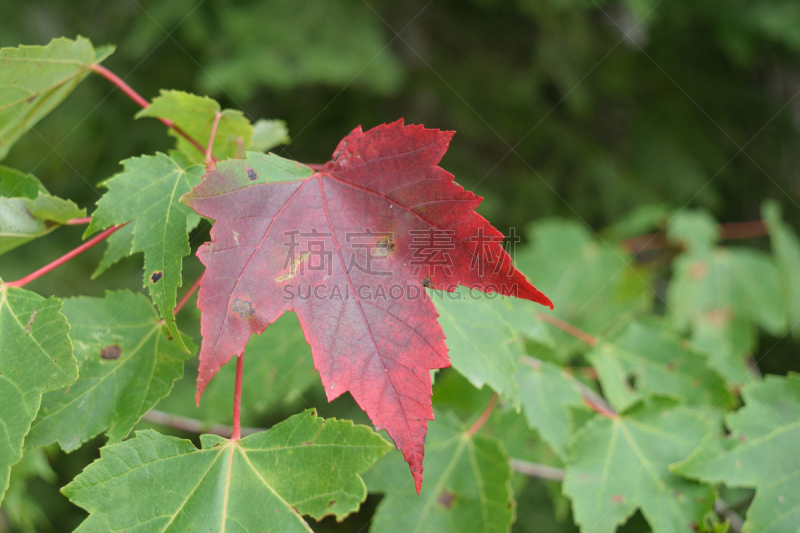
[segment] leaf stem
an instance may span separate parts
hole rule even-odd
[[[82,225],[89,224],[92,218],[90,215],[89,217],[77,218],[70,219],[65,222],[65,225]]]
[[[498,394],[494,391],[491,397],[487,406],[476,422],[467,430],[466,434],[470,436],[474,436],[486,422],[489,418],[493,411],[497,403],[498,399]]]
[[[537,311],[536,315],[539,320],[554,326],[564,332],[582,341],[591,346],[595,346],[597,343],[597,338],[588,333],[583,331],[569,323],[558,318],[552,315]]]
[[[233,430],[231,440],[239,440],[241,437],[241,423],[240,419],[241,401],[242,388],[243,366],[244,352],[237,357],[234,395],[233,416]]]
[[[176,315],[188,301],[192,295],[200,286],[205,273],[205,270],[193,284],[182,298],[175,308],[173,313]]]
[[[205,163],[207,168],[211,167],[215,161],[215,160],[212,154],[213,145],[218,127],[220,121],[222,116],[222,112],[217,112],[213,123],[208,143],[205,154]]]
[[[125,225],[125,224],[115,226],[107,229],[93,238],[52,262],[28,275],[18,280],[6,283],[7,286],[16,287],[22,287],[28,283],[40,277],[84,252],[105,239]]]
[[[118,76],[106,68],[98,64],[93,64],[90,68],[91,70],[105,78],[120,89],[125,94],[142,108],[147,108],[150,104],[140,95]],[[169,128],[173,129],[177,133],[183,137],[200,151],[201,153],[206,154],[206,148],[170,120],[158,117],[158,119]],[[216,157],[211,159],[216,162]]]

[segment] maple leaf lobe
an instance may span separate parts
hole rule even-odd
[[[502,235],[474,210],[482,199],[455,183],[453,175],[438,166],[454,133],[405,125],[400,121],[363,132],[359,126],[340,142],[332,158],[319,172],[304,174],[275,157],[249,153],[247,161],[221,162],[183,201],[200,214],[216,221],[211,232],[212,241],[198,249],[198,256],[208,269],[197,300],[202,313],[202,343],[197,400],[219,367],[243,351],[251,334],[259,334],[285,312],[295,311],[310,347],[329,401],[348,391],[379,429],[386,429],[410,466],[418,492],[421,486],[427,420],[432,419],[430,370],[449,366],[445,337],[437,321],[438,313],[422,287],[450,290],[462,285],[553,305],[515,269],[502,247]],[[419,261],[417,237],[435,233],[448,237],[446,244],[428,244],[444,252],[448,264]],[[322,251],[328,262],[321,269],[313,250]],[[357,267],[372,259],[380,272]],[[366,246],[353,241],[354,234],[371,242]],[[315,291],[332,287],[323,298]]]

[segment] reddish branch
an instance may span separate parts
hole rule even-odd
[[[177,315],[178,313],[187,302],[194,293],[200,286],[205,273],[204,271],[189,289],[177,305],[174,310],[174,314]]]
[[[123,224],[109,228],[51,263],[16,281],[6,283],[7,286],[18,287],[22,287],[28,283],[40,277],[84,252],[105,239],[125,225]]]
[[[722,224],[720,236],[722,240],[733,240],[754,238],[769,235],[768,229],[762,220],[747,222]],[[675,247],[676,245],[668,241],[665,233],[659,232],[657,233],[637,236],[621,241],[624,248],[630,253],[638,253],[646,251]]]
[[[486,408],[475,423],[468,429],[466,433],[471,436],[475,434],[488,420],[494,409],[496,405],[498,400],[498,396],[495,391],[492,395]]]
[[[115,74],[101,65],[96,64],[91,66],[92,70],[105,78],[120,89],[133,101],[143,108],[147,108],[150,104],[140,95],[119,77]],[[158,118],[161,122],[183,137],[201,152],[206,155],[207,149],[170,120],[162,118]],[[215,157],[211,156],[212,160],[216,161]]]

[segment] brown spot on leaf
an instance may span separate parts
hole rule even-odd
[[[451,510],[454,504],[455,498],[456,500],[456,495],[452,492],[444,489],[437,499],[437,502],[448,510]]]
[[[247,176],[250,181],[254,181],[256,180],[258,176],[256,171],[252,168],[247,168],[246,171]]]
[[[377,244],[377,248],[376,255],[380,257],[384,257],[392,254],[395,250],[396,245],[392,238],[392,234],[388,234],[383,236],[378,240]]]
[[[251,302],[237,298],[236,298],[232,305],[232,310],[240,316],[241,318],[246,319],[251,317],[255,314],[255,310]]]
[[[336,500],[332,500],[328,503],[327,507],[329,508],[333,506],[336,502]]]
[[[163,272],[161,271],[155,271],[151,274],[150,278],[152,283],[155,283],[159,281],[163,276]]]
[[[25,328],[25,335],[27,336],[30,332],[30,330],[35,321],[36,317],[38,314],[38,310],[34,310],[30,317],[30,318]]]
[[[615,503],[619,504],[623,502],[624,500],[623,496],[619,495],[615,495],[612,497],[612,501]]]
[[[421,285],[426,288],[432,287],[432,282],[430,276],[427,276],[421,280]]]
[[[109,345],[101,349],[100,354],[101,358],[107,360],[117,360],[121,355],[122,350],[119,345],[113,344],[115,345]]]
[[[703,278],[709,273],[709,267],[704,261],[698,261],[690,266],[688,273],[690,278],[694,280],[699,280]]]

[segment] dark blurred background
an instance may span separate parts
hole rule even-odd
[[[339,139],[359,124],[365,128],[399,119],[458,132],[442,165],[463,185],[486,198],[479,211],[503,231],[549,215],[578,218],[598,230],[649,204],[706,207],[722,222],[757,220],[763,198],[779,200],[790,223],[800,226],[800,151],[798,142],[800,103],[800,4],[795,0],[459,0],[406,1],[354,0],[123,0],[5,1],[0,4],[0,45],[45,44],[53,37],[84,35],[96,45],[115,44],[118,51],[103,63],[149,99],[161,88],[180,89],[217,98],[224,106],[241,109],[250,119],[277,118],[287,121],[292,142],[277,153],[306,163],[326,162]],[[120,170],[119,160],[170,148],[173,142],[157,120],[132,120],[137,107],[100,77],[90,77],[60,106],[17,144],[3,163],[37,175],[53,194],[73,199],[91,212],[101,192],[95,184]],[[93,285],[88,278],[103,250],[97,248],[28,287],[46,296],[101,295],[104,288],[141,289],[140,258],[128,259]],[[82,228],[64,228],[0,258],[0,276],[15,280],[77,245]],[[45,507],[59,532],[80,521],[81,514],[42,482],[42,499],[53,499]],[[95,456],[99,441],[56,463],[59,476],[68,480]],[[193,281],[202,268],[193,256],[185,261],[186,280]],[[521,499],[519,516],[538,521],[538,514]],[[358,531],[353,522],[336,530]],[[193,244],[203,241],[202,227]]]

